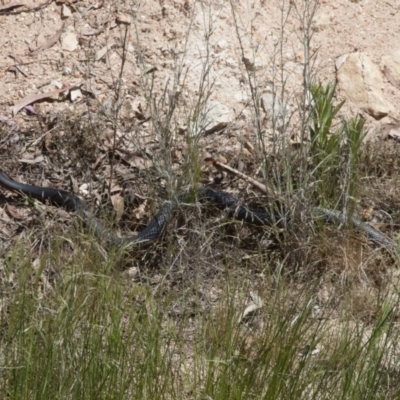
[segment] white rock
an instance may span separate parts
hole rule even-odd
[[[228,67],[233,68],[237,68],[238,64],[238,62],[231,58],[226,58],[225,61],[225,65]]]
[[[275,127],[279,128],[285,126],[288,122],[293,111],[291,106],[286,101],[282,102],[271,90],[267,89],[265,93],[262,94],[261,99],[261,106],[263,110],[267,116],[270,120],[274,119]]]
[[[57,89],[61,89],[63,86],[62,82],[56,80],[52,80],[51,83],[51,85],[57,88]]]
[[[239,91],[235,93],[234,97],[237,102],[239,102],[244,103],[248,101],[248,96],[246,92],[242,91]]]
[[[192,131],[192,135],[197,135],[202,133],[209,134],[223,130],[227,127],[228,123],[232,121],[234,117],[233,113],[231,109],[225,105],[215,101],[209,103],[200,116],[194,125]]]
[[[72,13],[70,8],[65,4],[63,4],[61,8],[61,17],[62,19],[66,19],[72,16]]]
[[[73,103],[77,98],[78,98],[82,97],[82,93],[80,89],[75,89],[70,91],[70,98]]]
[[[72,25],[67,27],[64,33],[61,38],[61,46],[63,50],[72,52],[76,50],[77,49],[79,44],[78,41],[76,33],[73,26]]]
[[[338,87],[343,96],[348,99],[361,109],[365,111],[375,118],[379,119],[387,115],[393,110],[393,106],[385,99],[382,92],[383,82],[382,75],[378,66],[364,53],[353,53],[347,55],[347,57],[340,56],[336,61],[337,73]]]
[[[79,190],[78,188],[80,194],[85,195],[89,194],[89,185],[87,183],[83,183],[79,188]]]
[[[224,39],[220,39],[215,46],[215,51],[218,53],[223,51],[227,49],[228,45],[228,42]]]
[[[322,13],[320,13],[316,15],[314,19],[314,28],[316,31],[320,31],[328,27],[332,22],[332,14]]]

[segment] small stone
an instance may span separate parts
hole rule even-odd
[[[72,13],[70,8],[65,4],[63,4],[61,8],[61,17],[62,19],[66,19],[72,16]]]
[[[382,75],[379,68],[366,53],[352,53],[338,58],[336,62],[338,87],[343,96],[347,98],[360,109],[366,112],[374,118],[378,120],[384,117],[390,113],[393,107],[386,99],[382,92],[383,82]]]
[[[215,51],[218,53],[223,51],[227,49],[228,48],[228,44],[226,40],[224,39],[220,39],[217,43],[215,47]]]
[[[224,130],[227,127],[228,123],[233,122],[234,116],[230,108],[227,106],[218,102],[214,101],[209,103],[208,108],[205,112],[199,119],[199,123],[197,132],[193,132],[194,136],[200,133],[204,130],[204,134],[210,134]]]
[[[52,82],[51,80],[51,85],[57,88],[57,89],[61,89],[63,86],[63,85],[60,81],[54,80]]]
[[[127,25],[130,25],[131,23],[131,17],[129,15],[122,13],[118,13],[116,18],[116,22],[119,23]]]
[[[73,26],[68,26],[66,29],[64,34],[61,39],[61,46],[63,50],[71,52],[75,51],[77,49],[79,44],[76,33]]]
[[[77,99],[81,97],[82,97],[82,93],[80,89],[74,89],[70,91],[70,100],[73,102]]]
[[[248,101],[248,97],[246,92],[242,91],[239,91],[235,93],[234,97],[237,102],[244,103]]]
[[[79,188],[79,193],[82,195],[88,195],[89,193],[89,187],[87,183],[83,183]]]

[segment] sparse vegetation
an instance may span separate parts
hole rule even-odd
[[[0,397],[6,399],[351,399],[399,399],[399,341],[398,256],[377,248],[347,228],[323,225],[312,222],[310,210],[316,204],[340,209],[351,215],[369,207],[375,209],[384,230],[399,223],[399,149],[364,143],[364,120],[359,116],[347,119],[339,113],[343,103],[335,100],[335,85],[317,83],[313,76],[310,46],[312,21],[318,0],[282,1],[282,25],[291,11],[301,20],[306,59],[304,63],[305,78],[301,94],[287,92],[285,70],[274,71],[272,116],[264,119],[260,101],[266,78],[246,67],[244,82],[248,84],[254,141],[254,160],[248,162],[247,175],[265,180],[270,194],[267,200],[259,196],[255,202],[264,208],[285,210],[292,217],[268,229],[244,226],[196,203],[181,207],[162,240],[149,250],[140,251],[110,248],[76,224],[65,225],[65,214],[55,216],[50,207],[35,205],[33,218],[21,218],[23,227],[15,242],[7,239],[0,262]],[[43,143],[55,168],[57,180],[65,167],[80,172],[80,158],[86,157],[84,165],[94,170],[78,177],[90,176],[99,191],[97,206],[119,201],[122,206],[116,222],[134,219],[127,209],[132,207],[141,224],[163,199],[175,194],[178,187],[199,185],[204,179],[202,167],[202,136],[207,128],[207,115],[214,86],[209,50],[214,32],[210,12],[204,7],[206,30],[204,51],[197,99],[186,99],[184,91],[186,46],[176,58],[173,82],[166,80],[162,94],[156,97],[156,77],[147,71],[145,54],[141,52],[140,31],[135,32],[138,60],[142,72],[140,86],[148,103],[142,105],[158,145],[151,148],[140,133],[144,119],[125,131],[121,116],[124,67],[128,61],[127,29],[124,25],[120,73],[115,82],[115,112],[101,115],[94,123],[90,112],[87,119],[57,121]],[[147,201],[114,198],[113,180],[130,160],[121,145],[132,146],[146,167],[140,166],[136,183],[148,194]],[[231,0],[241,57],[245,58],[244,30]],[[284,51],[284,28],[270,61],[274,64]],[[104,138],[97,129],[109,125],[112,135]],[[24,169],[29,178],[38,174],[38,166]],[[289,107],[288,102],[296,96],[300,99],[297,110]],[[71,153],[73,160],[66,166],[64,156]],[[96,147],[102,147],[102,157],[96,157]],[[189,44],[190,24],[185,45]]]

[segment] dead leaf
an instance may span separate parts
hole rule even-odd
[[[83,183],[79,186],[78,193],[81,195],[85,197],[90,194],[90,188],[88,183]]]
[[[131,17],[129,15],[122,13],[118,13],[116,17],[116,22],[128,25],[132,24],[131,23]]]
[[[370,206],[364,210],[362,214],[363,219],[367,221],[371,221],[373,217],[373,207]]]
[[[255,314],[255,312],[261,308],[259,305],[255,304],[250,304],[250,305],[246,307],[239,319],[238,322],[239,323],[240,323],[248,319],[253,315]]]
[[[25,210],[20,207],[15,206],[8,204],[6,204],[7,214],[8,212],[12,219],[19,220],[26,220],[27,216],[26,215],[26,210]]]
[[[123,192],[122,191],[122,187],[118,184],[112,184],[111,188],[110,189],[110,193],[111,195],[115,194]]]
[[[0,115],[0,121],[7,124],[7,125],[11,126],[15,124],[16,122],[6,117],[7,116]]]
[[[111,202],[116,212],[116,220],[119,221],[124,211],[124,198],[119,194],[121,193],[116,193],[118,194],[111,195]]]
[[[143,76],[154,72],[158,70],[156,66],[153,66],[149,65],[151,66],[147,66],[144,70],[142,74]]]
[[[77,84],[79,85],[73,85],[65,87],[61,89],[56,90],[45,93],[36,94],[32,94],[27,96],[18,102],[12,109],[13,115],[15,116],[20,110],[28,105],[37,101],[42,100],[46,98],[52,98],[57,96],[61,93],[66,92],[68,92],[73,89],[80,88],[81,84]]]
[[[44,161],[44,157],[43,155],[39,155],[33,159],[19,159],[19,162],[26,164],[36,164],[40,163]]]
[[[99,34],[105,31],[105,27],[95,30],[88,31],[84,31],[79,34],[82,36],[94,36]]]
[[[152,164],[151,160],[147,159],[149,158],[144,158],[142,155],[135,152],[122,151],[121,149],[116,149],[116,153],[127,163],[133,167],[134,167],[140,170],[144,170],[150,168]]]
[[[102,8],[104,4],[104,0],[99,2],[98,3],[92,4],[89,6],[85,13],[85,14],[89,12],[90,10],[94,9],[96,10]]]
[[[26,4],[22,2],[11,2],[4,5],[0,6],[0,12],[6,11],[11,9],[19,7],[26,6]]]
[[[77,180],[71,175],[70,176],[71,183],[72,185],[72,189],[73,193],[77,193],[82,194],[78,191],[80,190]],[[82,190],[85,190],[85,187],[82,187]],[[86,187],[87,189],[87,186]]]
[[[252,303],[246,307],[242,314],[239,318],[239,323],[251,317],[257,311],[263,307],[263,301],[260,296],[254,292],[251,292],[250,294],[252,298]]]
[[[9,198],[2,195],[2,205],[4,205],[4,207],[0,207],[0,218],[2,221],[3,222],[7,223],[11,221],[11,219],[8,214],[7,211],[7,206],[11,205],[9,202]],[[13,195],[14,194],[10,193],[10,196],[13,197]],[[18,206],[19,209],[22,207]]]
[[[132,211],[132,213],[133,217],[137,220],[141,220],[144,216],[145,215],[145,211],[147,203],[147,200],[145,200],[145,201]]]
[[[117,43],[111,42],[105,46],[97,52],[95,57],[95,61],[98,61],[102,59],[107,53],[109,51],[116,46],[117,46]]]
[[[24,107],[25,109],[31,113],[36,115],[37,113],[33,106],[32,105],[28,105]]]
[[[249,140],[245,140],[244,143],[244,148],[246,148],[250,153],[254,153],[254,146]]]
[[[56,44],[60,37],[65,27],[65,22],[64,22],[61,27],[56,33],[54,36],[53,36],[46,42],[38,48],[30,53],[30,56],[35,56],[39,54],[42,51],[52,47],[55,43]]]
[[[388,138],[389,137],[398,141],[400,141],[400,130],[398,129],[391,129],[388,134]]]
[[[9,14],[13,15],[20,14],[24,12],[27,12],[38,11],[44,8],[50,4],[54,0],[49,0],[36,6],[32,7],[27,7],[26,3],[18,2],[11,2],[7,4],[0,7],[0,14]],[[18,8],[17,11],[13,9]]]
[[[50,0],[46,1],[34,7],[28,8],[28,11],[38,11],[44,8],[50,4],[51,4],[53,0]]]

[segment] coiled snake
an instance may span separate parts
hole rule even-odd
[[[120,246],[134,246],[139,248],[150,244],[159,238],[171,218],[173,210],[176,206],[189,200],[194,195],[187,192],[180,193],[174,200],[166,202],[146,227],[134,237],[121,238],[105,229],[99,219],[94,216],[92,211],[88,205],[76,195],[70,192],[53,188],[28,185],[13,180],[0,172],[0,186],[5,189],[19,193],[43,202],[47,201],[68,211],[77,213],[88,227],[99,237],[110,243]],[[244,222],[261,226],[274,224],[277,218],[268,211],[253,209],[242,204],[228,193],[203,186],[195,191],[197,198],[214,203],[219,208],[226,209],[231,217]],[[395,243],[382,233],[355,217],[346,218],[343,212],[317,207],[313,207],[312,212],[313,216],[330,223],[342,224],[346,222],[351,226],[363,232],[367,238],[377,244],[392,247],[396,247]]]

